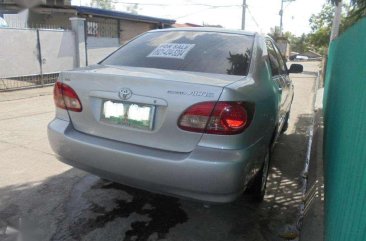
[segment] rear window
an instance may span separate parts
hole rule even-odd
[[[157,32],[147,33],[125,45],[107,58],[100,64],[109,65],[154,68],[198,72],[244,76],[248,74],[252,50],[253,41],[253,37],[244,35],[212,32],[178,31]]]

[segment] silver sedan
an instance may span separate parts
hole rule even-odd
[[[210,202],[229,202],[234,200],[249,187],[258,201],[262,200],[265,192],[271,151],[278,136],[286,130],[294,91],[289,74],[302,72],[302,65],[293,65],[289,69],[272,39],[261,34],[230,30],[207,28],[186,28],[156,30],[145,33],[126,44],[96,65],[61,73],[54,89],[54,97],[56,108],[56,118],[47,126],[50,144],[61,161],[109,180],[158,193]]]

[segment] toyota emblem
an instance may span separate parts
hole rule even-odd
[[[132,91],[128,88],[124,88],[120,90],[119,93],[119,97],[123,100],[129,100],[127,99],[131,98],[132,95]]]

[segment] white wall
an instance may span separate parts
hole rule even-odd
[[[37,31],[30,29],[22,29],[0,28],[0,37],[1,41],[0,48],[0,78],[11,77],[15,77],[27,75],[39,75],[40,73],[39,52],[37,44]],[[42,63],[43,73],[59,72],[63,70],[72,69],[74,65],[75,47],[74,33],[70,31],[54,30],[40,30],[39,33],[42,58]]]
[[[96,64],[102,60],[118,48],[119,48],[119,39],[117,38],[97,37],[92,37],[88,36],[87,39],[87,47],[88,61],[88,65],[91,65]]]
[[[156,28],[156,25],[154,24],[124,20],[120,20],[120,39],[116,38],[103,37],[99,37],[87,36],[87,45],[88,65],[96,64],[102,60],[114,51],[119,48],[120,45],[125,43],[138,35],[142,33],[150,30]]]
[[[10,27],[17,28],[26,28],[27,26],[27,21],[29,13],[29,10],[27,9],[15,14],[4,14],[4,18]]]
[[[0,37],[1,41],[0,48],[0,77],[7,77],[27,75],[35,74],[39,74],[40,70],[40,67],[38,59],[37,42],[37,34],[35,30],[10,29],[0,28]]]
[[[39,34],[42,54],[42,67],[44,73],[48,73],[57,72],[74,68],[75,47],[74,34],[72,31],[40,30]]]
[[[115,51],[118,47],[113,47],[109,48],[102,48],[88,49],[88,65],[91,65],[96,64],[105,58],[110,54]]]

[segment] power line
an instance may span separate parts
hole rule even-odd
[[[220,8],[231,7],[239,7],[236,5],[229,5],[231,6],[227,5],[229,6],[210,6],[204,9],[202,9],[198,11],[192,12],[185,15],[179,17],[175,17],[175,19],[178,19],[193,15],[209,10]]]
[[[200,3],[176,3],[172,4],[160,3],[144,3],[134,2],[116,1],[111,1],[111,3],[118,4],[134,5],[149,6],[196,6],[215,7],[225,7],[242,6],[241,4],[223,5],[216,5]]]
[[[243,4],[220,5],[216,5],[200,3],[176,3],[172,4],[162,3],[145,3],[135,2],[123,1],[113,0],[115,1],[111,1],[111,3],[118,4],[134,5],[149,6],[163,7],[182,6],[199,6],[206,7],[205,9],[201,9],[198,11],[191,12],[182,16],[176,17],[175,18],[175,19],[179,19],[193,15],[201,13],[205,11],[211,10],[219,8],[225,8],[238,7],[242,8]],[[254,17],[247,4],[246,3],[246,8],[251,18],[257,27],[262,31],[261,27],[260,26]]]
[[[200,13],[204,11],[210,10],[216,8],[214,7],[208,7],[208,8],[198,11],[192,12],[182,16],[177,17],[174,19],[178,19],[194,15]]]
[[[254,17],[248,5],[247,4],[247,9],[249,14],[251,17],[253,21],[254,22],[261,32],[262,32],[262,29]]]

